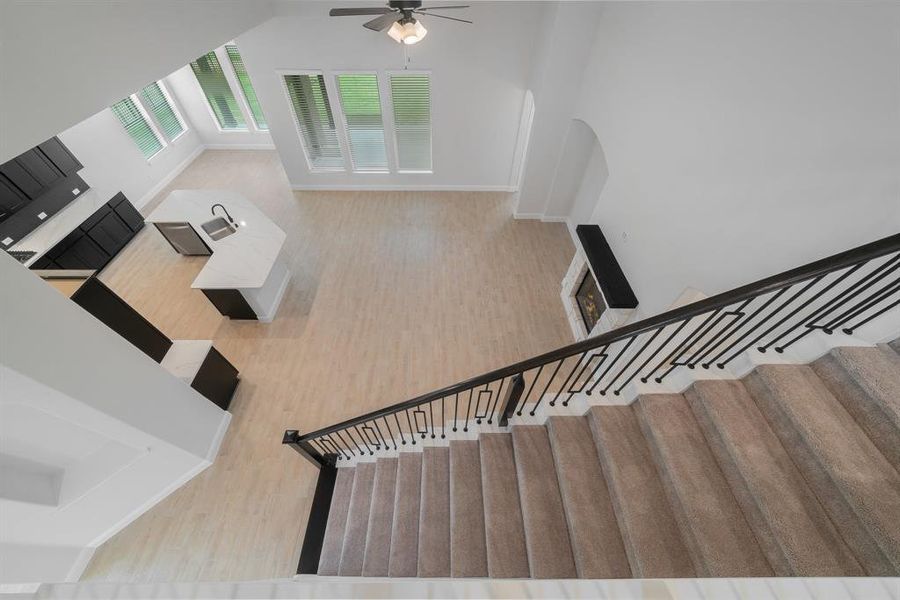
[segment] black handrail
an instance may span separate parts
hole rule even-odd
[[[505,382],[507,391],[500,414],[508,419],[514,412],[520,416],[545,366],[554,370],[536,404],[542,402],[565,361],[577,356],[578,360],[549,404],[554,405],[562,394],[568,394],[563,405],[575,394],[584,392],[590,395],[609,373],[614,375],[598,393],[605,395],[637,362],[641,365],[612,393],[617,394],[641,372],[645,382],[651,377],[659,382],[678,366],[709,368],[713,364],[722,368],[746,349],[766,339],[767,343],[757,347],[763,352],[772,345],[780,352],[815,329],[829,333],[859,316],[859,322],[844,329],[850,331],[897,305],[887,302],[900,288],[895,280],[882,287],[875,286],[900,268],[900,254],[868,271],[863,267],[900,250],[900,233],[882,239],[663,313],[416,397],[303,435],[293,429],[286,432],[283,442],[296,446],[301,442],[315,461],[354,456],[353,447],[342,439],[338,443],[333,439],[343,431],[356,444],[351,428],[362,438],[360,431],[388,416],[405,413],[409,426],[407,431],[415,445],[415,433],[421,434],[417,413],[410,420],[409,412],[438,400],[456,397],[457,406],[461,394],[468,393],[468,408],[471,412],[475,389],[480,388],[474,415],[477,422],[493,420]],[[651,348],[661,332],[670,325],[679,325],[644,361],[635,360]],[[653,332],[649,339],[637,348],[616,372],[614,368],[640,335]],[[598,378],[593,379],[608,356],[607,351],[619,342],[626,342]],[[389,439],[382,434],[366,440],[377,449],[392,447]],[[706,315],[706,319],[679,341],[678,336],[692,319]],[[524,386],[523,374],[538,369],[524,398],[519,402]],[[487,408],[479,418],[480,397],[488,392]],[[660,355],[667,355],[648,375],[644,370]],[[775,345],[790,333],[805,327],[802,332],[787,342]],[[846,269],[840,276],[816,289],[828,276]],[[861,296],[865,297],[848,311],[836,312]],[[750,311],[752,302],[770,294],[763,304]],[[425,433],[428,429],[428,413],[415,412],[423,415]],[[447,423],[447,415],[441,406],[442,425]],[[598,356],[601,360],[590,371],[591,361]],[[464,430],[468,430],[470,415],[467,411]],[[690,349],[691,353],[686,362],[679,362]],[[431,435],[435,427],[432,408]],[[768,323],[778,315],[783,315],[773,324]],[[572,389],[581,380],[580,389]],[[668,370],[656,375],[666,365]],[[399,418],[397,427],[402,437]]]

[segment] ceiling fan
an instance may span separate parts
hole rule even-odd
[[[433,10],[464,9],[470,5],[462,5],[422,7],[422,2],[418,0],[391,0],[386,7],[332,8],[329,13],[332,17],[341,16],[380,15],[362,25],[367,28],[374,31],[382,31],[386,29],[389,36],[396,41],[409,45],[416,43],[425,37],[427,30],[414,15],[424,15],[471,24],[472,21],[429,12]]]

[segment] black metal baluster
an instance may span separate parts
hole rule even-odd
[[[338,431],[334,433],[336,433],[338,437],[348,450],[351,454],[353,456],[357,455],[356,454],[356,453],[345,440],[340,431]],[[356,445],[355,441],[354,440],[354,445]],[[357,449],[358,451],[358,447],[357,445]]]
[[[751,298],[742,303],[733,311],[725,311],[722,316],[719,322],[723,321],[725,317],[731,316],[735,318],[713,336],[698,350],[687,361],[688,366],[691,370],[699,363],[707,370],[710,365],[701,363],[702,359],[711,352],[735,330],[735,325],[739,323],[745,315],[744,310],[750,303],[753,299]]]
[[[559,360],[543,391],[538,398],[537,402],[535,404],[529,414],[532,416],[534,416],[537,410],[548,390],[560,368],[565,359],[564,358]]]
[[[458,420],[458,407],[459,393],[457,392],[455,393],[454,412],[454,419],[453,432],[457,432]]]
[[[352,430],[349,428],[345,430],[348,436],[354,444],[359,452],[360,456],[364,456],[366,453],[358,443],[356,439],[352,434]]]
[[[895,280],[882,287],[871,295],[854,305],[849,309],[831,321],[828,325],[831,330],[837,329],[850,320],[865,312],[873,306],[877,305],[884,299],[888,297],[895,291],[900,280]]]
[[[468,431],[468,424],[470,415],[472,400],[472,396],[473,392],[471,387],[469,390],[468,406],[467,404],[466,419],[463,431],[466,432]]]
[[[619,370],[617,374],[613,378],[609,380],[605,388],[599,393],[604,396],[615,383],[617,379],[627,372],[636,359],[642,354],[659,333],[662,329],[657,329],[648,341],[635,353],[632,356],[623,368]],[[614,391],[614,395],[619,395],[622,388],[630,382],[636,374],[636,372],[630,376],[622,386]],[[637,339],[640,334],[631,337],[632,341]],[[627,349],[627,345],[622,354]]]
[[[406,442],[399,419],[396,412],[394,414],[395,422],[397,426],[401,439],[401,445],[406,445]]]
[[[692,319],[685,319],[679,323],[674,332],[652,353],[638,369],[636,372],[642,372],[645,367],[653,361],[656,357],[678,334],[688,323]],[[642,383],[647,383],[656,369],[653,369],[646,375],[640,378]],[[668,325],[664,325],[661,329],[663,329]]]
[[[779,327],[797,311],[793,311],[779,321],[732,355],[728,359],[721,362],[720,365],[726,365],[732,360],[749,348],[755,345],[767,335]],[[767,321],[775,316],[801,296],[811,287],[821,279],[821,276],[815,278],[800,289],[800,291],[793,295],[785,302],[758,323],[757,326]]]
[[[816,309],[812,314],[798,322],[783,332],[772,341],[772,344],[782,339],[795,330],[807,324],[814,322],[823,311],[827,311],[829,306],[848,290],[844,290],[828,301],[822,306]],[[830,291],[864,266],[865,263],[859,263],[845,271],[842,275],[826,286],[815,295],[814,299],[818,299]],[[808,328],[804,333],[783,345],[775,347],[776,352],[780,353],[798,339],[811,332],[813,328]]]
[[[500,385],[494,397],[494,401],[489,416],[488,420],[488,424],[492,424],[493,417],[498,403],[500,398],[502,394],[503,387],[506,381],[506,378],[502,378],[500,381]]]
[[[349,460],[350,458],[344,451],[342,447],[334,442],[330,434],[325,437],[328,441],[338,453],[340,456],[338,457],[339,461],[342,458]]]
[[[406,409],[405,411],[409,428],[411,439],[411,444],[416,445],[415,431],[412,426],[411,421],[409,414],[409,409]]]
[[[623,348],[621,348],[605,370],[596,380],[587,391],[587,395],[592,395],[593,391],[602,380],[611,370],[622,356],[629,348],[636,338],[636,336],[631,336]],[[601,390],[600,394],[605,396],[605,391]]]
[[[533,389],[545,365],[540,365],[536,374],[532,381],[527,393],[522,396],[521,403],[517,408],[516,415],[521,416],[528,399],[530,397],[532,389]]]
[[[707,364],[715,364],[720,369],[725,369],[725,363],[718,362],[720,358],[748,337],[762,325],[771,315],[765,317],[745,331],[738,338],[727,345],[715,356],[707,361]],[[740,326],[735,329],[735,334],[744,326],[752,323],[753,319],[771,305],[787,291],[790,286],[780,289],[748,316]]]
[[[446,424],[445,409],[445,398],[443,395],[441,398],[441,438],[445,440],[445,428]]]
[[[363,442],[365,446],[368,451],[369,455],[374,455],[374,453],[369,445],[367,438],[360,432],[358,426],[354,424],[354,428],[358,436]]]
[[[555,406],[556,402],[561,395],[563,393],[571,378],[578,368],[580,364],[582,359],[587,355],[589,351],[584,351],[578,358],[573,368],[565,380],[563,384],[554,397],[549,403],[550,406]]]
[[[433,405],[433,401],[428,403],[429,407],[429,411],[431,424],[431,438],[434,439],[435,437],[434,428]]]
[[[855,329],[859,328],[900,304],[900,298],[898,300],[884,307],[853,326],[849,326],[842,331],[848,335],[852,335]]]
[[[700,326],[695,329],[677,346],[675,350],[666,357],[657,367],[654,372],[667,363],[669,367],[660,375],[654,378],[655,383],[662,383],[662,380],[677,367],[683,365],[677,361],[691,345],[701,336],[710,321],[712,321],[722,309],[717,309],[712,312],[701,322]]]
[[[396,450],[397,448],[396,440],[390,427],[389,423],[386,418],[387,417],[382,417],[382,421],[383,421],[388,431],[389,436],[388,440],[389,439],[392,441],[394,449]]]
[[[665,327],[661,327],[656,329],[651,337],[637,353],[632,358],[626,366],[619,374],[626,372],[636,358],[640,355],[649,347],[662,331]],[[637,369],[614,391],[614,395],[618,396],[621,392],[640,372],[647,363],[646,361]],[[655,355],[654,353],[650,358]]]
[[[825,290],[821,290],[808,299],[788,314],[780,323],[781,325],[797,314],[821,296],[821,293]],[[765,352],[780,339],[784,336],[785,332],[758,348],[759,352]],[[821,276],[812,280],[809,287],[822,280],[825,276]],[[784,351],[776,348],[776,352],[782,353]],[[791,327],[786,331],[791,331],[795,327]],[[805,319],[800,319],[801,324]]]
[[[376,419],[371,421],[375,428],[375,430],[380,438],[382,443],[385,450],[389,450],[390,446],[387,441],[379,427]]]
[[[326,445],[323,444],[317,439],[313,440],[310,440],[310,444],[314,446],[318,452],[322,455],[330,454],[331,452]]]

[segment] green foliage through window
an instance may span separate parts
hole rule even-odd
[[[254,120],[258,129],[263,130],[267,130],[268,126],[257,96],[253,87],[249,76],[237,47],[233,45],[226,45],[225,50],[233,67]]]
[[[133,100],[129,97],[122,100],[110,107],[113,112],[145,157],[149,159],[162,149],[163,145]]]
[[[237,102],[224,74],[215,52],[210,52],[191,63],[192,69],[222,130],[246,130],[247,126]]]

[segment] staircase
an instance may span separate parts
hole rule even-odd
[[[890,347],[838,348],[811,365],[765,365],[742,380],[700,380],[683,393],[642,395],[631,406],[593,406],[585,416],[551,416],[545,425],[513,425],[508,433],[482,433],[477,440],[460,440],[338,469],[318,570],[319,575],[383,577],[628,578],[899,575],[900,564],[900,355]]]
[[[287,430],[283,441],[321,469],[298,572],[333,576],[563,579],[900,576],[900,341],[877,343],[900,334],[900,239],[897,235],[511,366],[306,435]]]

